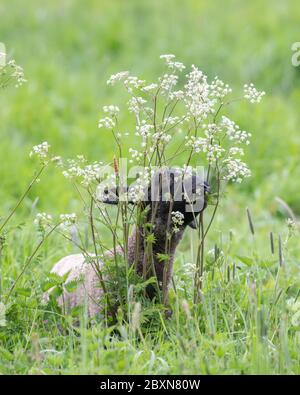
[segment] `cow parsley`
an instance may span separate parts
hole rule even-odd
[[[244,158],[244,153],[251,140],[251,134],[236,123],[226,111],[231,103],[245,99],[253,103],[259,103],[266,92],[256,90],[253,84],[243,85],[243,94],[239,93],[235,96],[232,88],[218,77],[211,79],[194,64],[189,69],[172,54],[167,54],[160,57],[163,62],[163,72],[153,81],[147,81],[127,71],[122,71],[109,77],[107,84],[111,86],[118,85],[124,88],[126,97],[125,105],[126,116],[120,117],[120,107],[113,104],[104,106],[98,124],[99,128],[108,128],[115,143],[115,153],[106,166],[99,162],[88,163],[83,156],[62,162],[58,161],[63,168],[63,175],[75,184],[89,214],[90,229],[95,243],[98,236],[94,231],[95,221],[91,219],[93,208],[99,209],[100,215],[97,220],[108,227],[117,244],[119,225],[114,225],[108,213],[108,206],[102,207],[103,202],[115,204],[119,201],[125,203],[118,206],[117,223],[121,217],[124,237],[128,237],[128,229],[131,225],[147,221],[145,231],[150,244],[155,242],[152,237],[153,225],[142,209],[146,211],[145,198],[149,192],[149,184],[157,169],[176,167],[180,164],[183,178],[191,177],[195,174],[192,164],[199,166],[203,171],[201,177],[201,191],[195,187],[192,201],[186,190],[180,190],[180,196],[190,203],[214,204],[215,208],[210,219],[204,218],[211,213],[207,210],[199,219],[189,222],[190,227],[198,227],[199,242],[195,275],[195,288],[200,289],[204,278],[203,263],[204,239],[212,223],[227,183],[239,183],[251,176],[251,172]],[[183,227],[185,218],[180,211],[174,211],[169,214],[172,231],[167,234],[172,238]],[[47,160],[49,147],[46,142],[34,147],[31,154],[36,155],[43,160]],[[76,218],[75,214],[62,215],[60,219],[64,226],[74,225]],[[121,119],[130,119],[129,128],[124,131],[121,124]],[[171,191],[161,190],[161,197],[172,196]],[[125,173],[119,164],[126,158]],[[48,219],[41,216],[38,221],[42,223]],[[132,180],[124,185],[123,178]],[[210,192],[212,197],[203,200]],[[163,258],[169,257],[167,252]],[[86,194],[91,201],[86,200]],[[199,295],[195,293],[196,300]]]
[[[77,215],[74,213],[70,213],[72,214],[61,214],[60,217],[60,224],[63,229],[67,228],[73,225],[77,222]]]
[[[250,103],[260,103],[261,100],[265,93],[264,91],[258,91],[255,87],[253,83],[249,83],[251,84],[245,84],[244,87],[244,97],[250,101]]]
[[[34,219],[34,224],[37,226],[40,231],[44,232],[47,228],[53,224],[53,219],[51,215],[44,212],[42,212],[37,214],[35,220]]]
[[[173,230],[176,234],[179,230],[179,227],[183,225],[184,223],[184,215],[180,212],[178,211],[174,212],[174,210],[171,214],[171,218],[173,226]]]
[[[31,157],[35,156],[40,159],[41,162],[46,163],[49,158],[49,150],[51,146],[45,141],[38,145],[33,146],[32,150],[30,152],[29,156]]]
[[[0,88],[4,88],[12,84],[15,84],[15,87],[19,87],[28,81],[25,78],[23,69],[21,66],[17,65],[15,60],[11,59],[13,60],[8,61],[6,65],[2,66],[0,64]]]

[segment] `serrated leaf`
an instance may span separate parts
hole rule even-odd
[[[62,288],[59,286],[55,286],[51,292],[51,294],[55,299],[62,295]]]
[[[65,289],[69,292],[74,292],[82,281],[83,280],[79,279],[77,280],[73,280],[68,282],[64,284]]]
[[[48,280],[52,281],[55,285],[63,283],[62,282],[62,277],[55,273],[49,273],[48,276]]]
[[[41,286],[42,291],[45,292],[49,290],[51,288],[57,285],[57,284],[51,281],[46,281],[42,283]]]
[[[69,275],[70,271],[69,271],[62,276],[57,275],[59,274],[53,273],[49,273],[47,282],[48,281],[53,282],[53,285],[60,285],[64,284],[67,279]]]
[[[160,262],[169,261],[170,257],[168,254],[157,253],[156,255],[158,259]]]
[[[156,279],[153,277],[152,277],[147,280],[143,282],[135,284],[134,286],[135,292],[139,292],[145,289],[148,285],[152,284],[156,284]]]
[[[147,235],[146,240],[146,242],[150,244],[154,244],[156,239],[155,240],[155,236],[152,232],[151,234]]]

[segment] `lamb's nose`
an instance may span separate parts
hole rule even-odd
[[[210,184],[209,186],[208,182],[205,181],[204,184],[204,191],[210,193],[211,191]]]

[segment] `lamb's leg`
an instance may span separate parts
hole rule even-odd
[[[78,286],[73,292],[68,292],[65,290],[62,296],[58,298],[58,303],[68,311],[74,307],[81,305],[87,304],[87,307],[89,316],[93,316],[100,312],[101,308],[99,304],[100,298],[103,291],[102,291],[97,273],[90,263],[87,263],[85,257],[81,254],[77,254],[73,255],[70,255],[63,258],[55,264],[51,272],[61,276],[63,276],[69,272],[66,282],[67,283],[71,281],[81,279],[82,282]]]

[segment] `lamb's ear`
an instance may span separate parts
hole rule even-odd
[[[188,224],[192,229],[197,229],[198,225],[196,219],[192,221]]]

